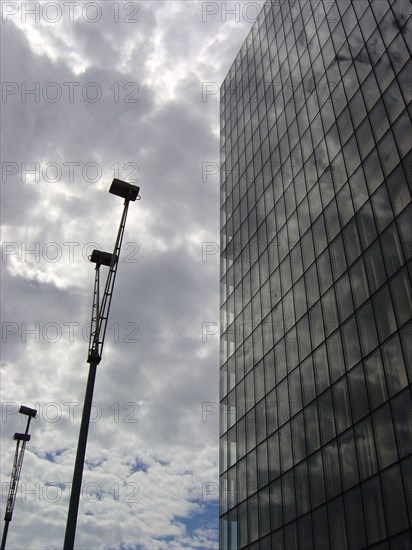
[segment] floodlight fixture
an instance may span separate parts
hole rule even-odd
[[[134,201],[139,198],[140,187],[133,185],[118,179],[114,178],[110,187],[109,192],[113,194],[123,198],[129,201]]]
[[[35,418],[37,415],[37,410],[21,405],[19,411],[20,413],[28,416],[32,418]]]
[[[112,262],[113,254],[111,253],[105,252],[98,250],[94,249],[89,259],[92,263],[94,263],[98,265],[98,266],[103,265],[110,267]],[[116,262],[117,260],[117,256],[115,260]]]
[[[27,442],[30,441],[31,436],[28,434],[24,433],[15,433],[13,437],[14,440],[23,441]]]

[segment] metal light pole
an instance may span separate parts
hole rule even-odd
[[[31,419],[37,416],[37,410],[27,407],[22,405],[19,410],[20,414],[28,415],[27,423],[25,433],[15,433],[12,439],[16,440],[16,449],[14,458],[8,497],[4,519],[5,523],[1,544],[1,550],[4,550],[5,548],[9,525],[12,519],[13,511],[23,460],[26,444],[30,439],[30,435],[28,433]]]
[[[139,198],[140,188],[122,181],[115,178],[112,183],[109,192],[125,199],[123,212],[118,231],[115,247],[114,254],[94,250],[89,260],[96,264],[91,327],[88,356],[89,370],[83,409],[71,492],[64,544],[64,550],[73,550],[75,537],[81,487],[87,440],[97,366],[101,360],[108,319],[122,241],[124,233],[129,203]],[[109,267],[104,293],[101,305],[99,296],[100,286],[100,265]]]

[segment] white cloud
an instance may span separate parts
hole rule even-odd
[[[94,246],[107,250],[113,246],[123,202],[107,193],[112,176],[139,181],[142,201],[131,204],[102,362],[98,368],[84,477],[87,490],[81,500],[76,539],[77,549],[118,548],[217,548],[216,493],[202,503],[204,485],[218,482],[218,421],[217,414],[205,415],[204,404],[218,402],[218,335],[202,340],[202,323],[218,321],[218,254],[202,259],[202,242],[219,242],[218,175],[202,180],[202,163],[219,162],[218,93],[202,99],[202,82],[221,83],[252,23],[222,23],[219,13],[202,23],[202,2],[139,2],[137,12],[125,11],[122,3],[101,1],[102,18],[93,24],[77,13],[72,22],[66,13],[56,25],[44,19],[23,21],[21,12],[9,16],[3,26],[2,68],[8,94],[3,102],[2,157],[2,237],[3,339],[1,368],[2,404],[2,483],[8,482],[14,450],[13,432],[25,429],[16,410],[22,402],[39,409],[39,419],[32,426],[7,546],[11,549],[53,549],[62,547],[81,411],[87,375],[86,357],[94,272],[87,258]],[[98,102],[89,100],[97,89],[102,94]],[[62,96],[56,103],[49,100],[57,90]],[[134,16],[139,23],[126,23],[124,18]],[[53,260],[56,251],[62,253],[58,261]],[[53,181],[56,168],[62,173]]]

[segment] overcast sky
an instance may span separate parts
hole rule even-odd
[[[219,275],[219,241],[219,87],[258,13],[259,2],[146,1],[130,2],[112,0],[96,2],[2,2],[2,165],[2,345],[1,368],[2,412],[2,499],[4,508],[15,447],[12,434],[25,431],[17,408],[23,403],[40,411],[32,426],[8,538],[8,550],[62,548],[87,372],[87,330],[90,319],[94,269],[87,257],[94,248],[111,251],[122,211],[122,200],[107,193],[113,176],[141,186],[141,200],[130,207],[102,363],[98,368],[75,546],[80,549],[218,549],[218,343]]]

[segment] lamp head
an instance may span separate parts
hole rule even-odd
[[[133,185],[118,179],[114,178],[110,187],[109,192],[130,201],[135,201],[139,196],[140,187]]]
[[[113,254],[94,249],[89,259],[90,261],[98,265],[103,265],[111,267],[110,266],[112,261],[113,255]],[[117,261],[117,256],[116,259]]]
[[[22,405],[19,410],[20,413],[28,416],[34,418],[37,416],[37,411],[36,409],[32,409],[28,407]]]
[[[19,433],[15,433],[13,437],[14,440],[24,441],[26,442],[30,441],[31,436],[28,434]]]

